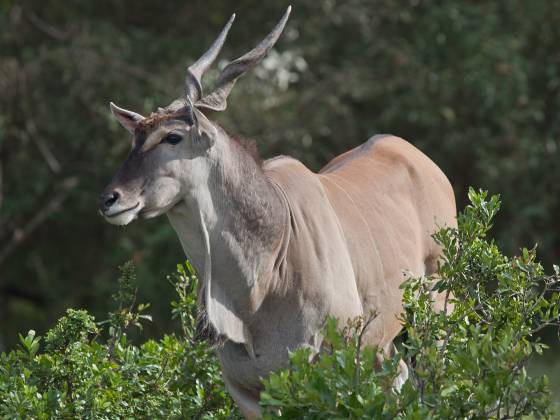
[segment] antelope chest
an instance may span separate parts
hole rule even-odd
[[[245,345],[228,340],[217,352],[224,374],[232,381],[252,391],[259,391],[262,387],[261,380],[271,372],[287,366],[290,352],[303,347],[310,347],[318,352],[320,345],[320,337],[321,323],[325,315],[317,308],[299,306],[294,299],[289,299],[280,305],[273,304],[264,305],[258,321],[251,325],[251,334],[253,338],[253,344],[254,358],[249,353]]]

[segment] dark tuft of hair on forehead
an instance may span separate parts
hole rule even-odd
[[[180,110],[173,112],[159,112],[152,113],[146,118],[139,122],[135,130],[135,137],[139,143],[143,143],[146,137],[147,131],[157,126],[163,122],[174,119],[183,120],[190,124],[193,124],[190,113],[185,110]],[[238,136],[232,135],[225,130],[220,126],[216,124],[216,126],[224,132],[228,138],[234,142],[256,163],[258,167],[262,167],[263,161],[259,154],[257,147],[257,143],[253,140]]]
[[[147,117],[139,122],[136,128],[137,132],[144,132],[155,127],[165,121],[176,119],[185,121],[190,124],[194,124],[188,112],[179,110],[181,111],[166,113],[152,113]]]

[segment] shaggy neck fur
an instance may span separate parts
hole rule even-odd
[[[218,335],[236,342],[245,344],[250,354],[252,341],[249,329],[252,317],[270,291],[277,288],[275,270],[287,227],[288,213],[286,205],[274,186],[269,182],[258,163],[246,148],[219,129],[219,138],[209,152],[210,156],[200,162],[210,162],[204,175],[178,205],[169,212],[168,216],[181,241],[185,252],[197,270],[202,281],[199,297],[208,322]]]

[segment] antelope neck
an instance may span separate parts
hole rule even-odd
[[[285,199],[246,150],[238,143],[228,138],[218,147],[218,141],[213,148],[213,167],[209,169],[206,181],[197,186],[181,203],[168,213],[169,219],[179,238],[187,255],[197,270],[202,282],[203,293],[198,294],[206,308],[208,319],[217,332],[236,342],[251,342],[247,326],[270,290],[278,287],[277,266],[285,249],[286,231],[289,227],[287,203]]]

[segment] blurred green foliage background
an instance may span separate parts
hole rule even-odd
[[[423,0],[294,0],[292,15],[282,39],[263,63],[237,84],[226,112],[216,116],[229,132],[255,139],[264,158],[288,153],[317,170],[331,158],[379,133],[391,133],[405,138],[425,152],[443,169],[453,184],[460,209],[464,205],[469,184],[502,194],[503,208],[493,233],[502,249],[512,255],[521,247],[536,244],[547,269],[560,259],[560,167],[558,163],[560,136],[560,2],[552,0],[449,1]],[[0,0],[0,349],[12,346],[19,333],[33,328],[43,333],[69,307],[85,307],[100,318],[107,313],[118,265],[132,258],[138,267],[140,302],[152,302],[153,324],[148,325],[148,334],[159,336],[170,328],[169,302],[174,290],[165,277],[183,257],[181,248],[165,217],[137,223],[122,229],[109,225],[97,214],[97,197],[131,147],[127,134],[110,116],[108,101],[144,114],[166,105],[182,92],[186,67],[205,51],[233,11],[238,15],[217,67],[239,56],[260,41],[284,11],[289,2],[195,0],[137,1],[108,1]],[[219,72],[215,68],[206,79],[207,91]]]

